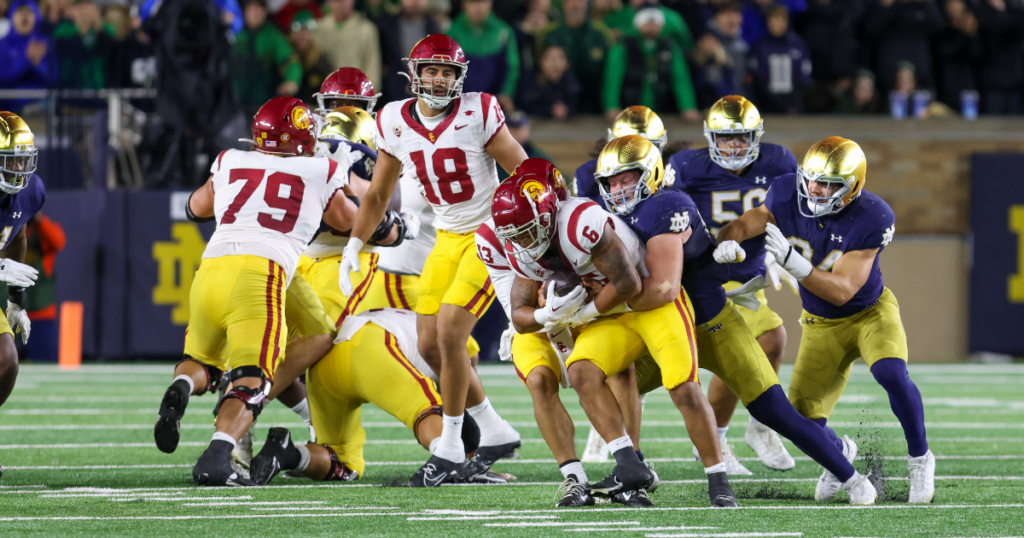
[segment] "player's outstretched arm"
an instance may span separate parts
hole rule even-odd
[[[198,222],[207,222],[214,219],[215,215],[214,208],[214,199],[213,178],[212,174],[207,182],[195,191],[192,194],[186,204],[186,214],[189,219]]]
[[[628,301],[628,305],[635,311],[643,311],[652,310],[673,302],[680,294],[684,255],[683,246],[692,233],[692,228],[683,233],[672,233],[662,234],[651,238],[647,243],[647,253],[645,259],[645,265],[651,275],[643,279],[642,290],[640,294]]]
[[[491,142],[485,149],[509,175],[522,162],[528,158],[527,154],[520,144],[514,139],[506,126],[502,124],[502,127]]]
[[[633,265],[626,247],[615,232],[611,224],[607,223],[602,237],[591,251],[593,262],[596,268],[609,279],[610,286],[604,286],[595,298],[592,304],[598,313],[606,313],[637,295],[642,290],[642,283],[639,274]]]
[[[343,293],[351,296],[352,290],[350,271],[359,272],[358,255],[363,246],[379,228],[398,181],[401,164],[400,160],[382,150],[378,155],[371,182],[357,212],[348,244],[343,254],[339,275],[339,285]]]
[[[748,239],[765,233],[768,223],[776,224],[775,219],[766,205],[763,205],[745,212],[738,218],[730,222],[720,229],[717,238],[718,243],[721,244],[727,241],[733,241],[740,243]]]
[[[848,251],[842,255],[833,266],[830,272],[814,268],[808,276],[799,281],[807,290],[837,306],[842,306],[854,297],[867,280],[879,248]]]
[[[516,276],[511,288],[510,297],[512,315],[510,320],[518,333],[525,334],[542,331],[544,326],[536,320],[535,313],[539,304],[538,291],[543,283]]]

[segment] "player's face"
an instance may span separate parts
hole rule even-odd
[[[613,202],[620,204],[629,203],[636,191],[630,188],[637,184],[641,175],[640,170],[626,170],[608,179],[609,192],[613,195]]]
[[[428,65],[422,68],[420,76],[422,84],[430,88],[431,92],[434,96],[443,97],[447,96],[450,89],[457,78],[457,74],[455,68],[443,65]]]
[[[717,147],[720,149],[731,150],[739,150],[749,148],[751,145],[751,135],[748,133],[742,133],[740,134],[720,134],[715,137]]]
[[[810,180],[809,179],[807,188],[810,195],[814,197],[822,198],[826,198],[830,197],[837,192],[843,186],[839,184],[831,182],[822,182]]]
[[[325,99],[324,101],[325,105],[328,110],[333,110],[340,107],[347,106],[351,106],[366,110],[366,101],[361,100],[336,98],[334,99]]]

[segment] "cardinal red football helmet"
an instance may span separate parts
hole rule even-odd
[[[361,70],[351,67],[343,67],[330,74],[323,82],[319,92],[314,94],[320,107],[315,111],[319,114],[324,115],[341,105],[333,105],[324,101],[338,99],[349,100],[364,103],[363,108],[368,112],[372,113],[380,94],[375,92],[372,82]]]
[[[307,106],[297,97],[279,96],[271,99],[261,107],[254,117],[252,125],[252,135],[257,151],[270,154],[292,156],[306,155],[313,156],[315,149],[315,123],[313,115]]]
[[[506,251],[527,263],[535,261],[543,256],[555,238],[558,196],[548,177],[525,173],[514,173],[499,186],[494,195],[492,203],[492,217],[494,221],[496,235],[503,244]]]
[[[571,196],[575,196],[574,186],[569,184],[561,172],[556,168],[554,164],[547,160],[542,158],[530,158],[521,162],[513,171],[512,175],[524,175],[531,174],[544,179],[547,184],[553,189],[559,201],[565,201]]]
[[[404,59],[408,65],[408,73],[404,75],[410,79],[412,93],[426,102],[432,109],[443,109],[453,100],[461,95],[463,84],[468,68],[468,62],[462,49],[457,42],[447,35],[439,34],[431,34],[419,41],[410,52],[409,57]],[[434,86],[431,79],[420,79],[421,68],[428,65],[445,65],[454,67],[456,71],[456,79],[449,84],[446,94],[442,96],[433,94]]]

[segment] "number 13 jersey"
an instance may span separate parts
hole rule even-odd
[[[378,151],[399,159],[402,164],[402,175],[411,177],[418,183],[420,192],[431,206],[436,216],[433,224],[436,229],[458,234],[472,233],[489,218],[493,194],[499,183],[495,161],[485,150],[504,125],[504,116],[496,99],[491,94],[470,92],[453,101],[444,118],[432,130],[425,127],[415,98],[387,104],[377,115],[376,143]]]
[[[203,258],[214,258],[231,255],[251,255],[264,257],[280,265],[290,281],[301,255],[319,227],[322,216],[336,191],[348,183],[349,165],[331,159],[308,157],[279,157],[252,151],[232,150],[223,151],[211,166],[217,227],[203,254]]]

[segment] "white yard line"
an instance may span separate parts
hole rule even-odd
[[[711,530],[716,529],[719,527],[686,526],[645,527],[634,528],[632,527],[623,529],[613,528],[603,528],[604,523],[599,523],[603,527],[592,527],[562,529],[566,532],[645,532],[658,531],[681,530]]]
[[[538,515],[534,516],[526,515],[506,515],[502,516],[454,516],[446,517],[442,516],[420,517],[407,517],[407,521],[466,521],[481,520],[504,519],[542,520],[557,519],[557,515]]]
[[[240,500],[252,499],[252,496],[246,495],[244,496],[208,497],[196,496],[198,497],[117,497],[109,499],[115,502],[130,502],[138,500],[153,501],[163,501],[176,502],[186,500],[191,501],[210,500],[208,501],[229,500]]]
[[[255,501],[251,502],[220,502],[198,503],[183,503],[182,506],[203,507],[238,506],[282,506],[298,508],[311,505],[323,505],[326,501]]]
[[[396,510],[400,508],[396,507],[383,507],[373,506],[351,507],[346,507],[310,507],[300,508],[304,511],[333,511],[356,510]],[[250,510],[257,511],[269,511],[290,510],[294,507],[282,506],[280,507],[254,507]]]
[[[803,533],[783,533],[701,533],[697,534],[691,533],[674,533],[668,534],[660,533],[646,534],[646,538],[735,538],[748,537],[752,538],[763,537],[796,537],[803,536]]]
[[[640,525],[639,521],[621,521],[619,522],[542,522],[531,523],[527,522],[519,523],[502,523],[484,524],[485,527],[555,527],[594,526],[599,524],[603,526],[616,526],[624,528],[608,529],[623,532],[631,532],[639,529],[635,529],[628,527],[634,525]],[[502,516],[480,516],[483,518],[500,517]],[[581,511],[576,514],[583,514],[587,512]]]

